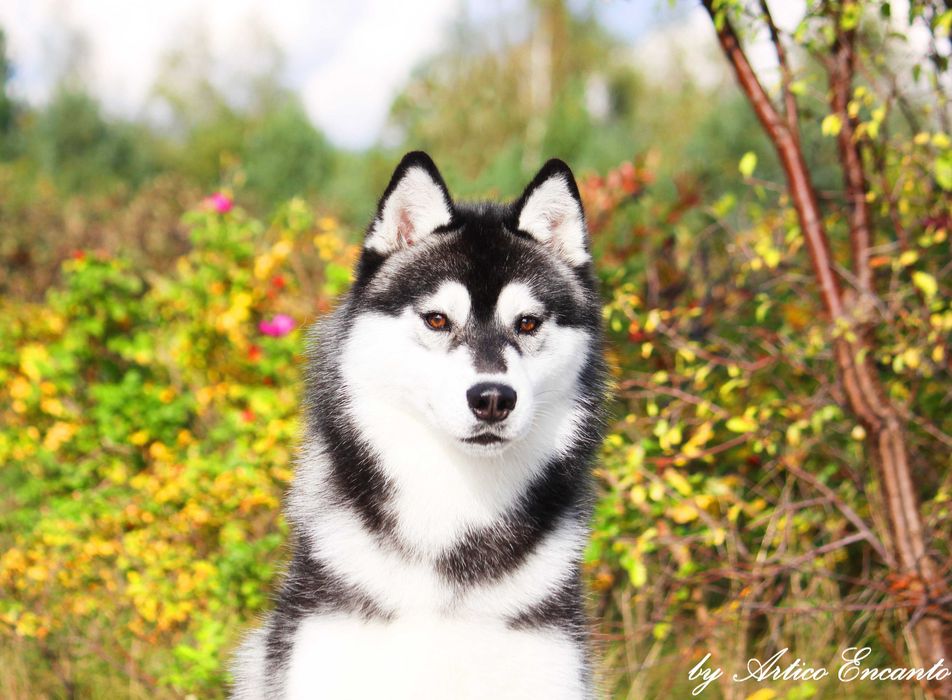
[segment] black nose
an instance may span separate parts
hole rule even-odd
[[[483,382],[472,386],[467,392],[467,400],[472,411],[479,420],[492,423],[504,420],[514,408],[516,404],[517,395],[514,389],[509,386],[503,384]]]

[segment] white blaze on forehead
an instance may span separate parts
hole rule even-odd
[[[464,285],[455,281],[448,281],[441,284],[437,290],[431,295],[422,299],[418,304],[419,310],[424,313],[433,312],[438,312],[446,315],[452,323],[461,325],[466,323],[471,309],[471,299],[468,291]]]
[[[496,305],[496,316],[499,322],[507,326],[520,316],[525,314],[538,315],[544,313],[544,306],[541,302],[533,293],[529,286],[523,282],[514,282],[505,286],[500,293]]]

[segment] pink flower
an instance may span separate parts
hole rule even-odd
[[[274,337],[281,337],[286,335],[292,331],[296,325],[294,319],[287,315],[283,314],[277,314],[269,320],[264,320],[260,322],[258,328],[260,332],[266,335]]]
[[[231,198],[222,192],[217,192],[203,200],[205,204],[208,208],[222,214],[229,212],[233,207],[233,202]]]

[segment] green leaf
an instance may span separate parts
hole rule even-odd
[[[746,178],[750,178],[756,168],[758,160],[757,154],[752,151],[747,151],[742,157],[739,162],[738,169],[741,174]]]
[[[621,557],[621,562],[628,574],[632,585],[636,589],[644,586],[647,581],[648,574],[647,569],[638,552],[633,549]]]
[[[935,162],[935,173],[936,181],[943,190],[948,191],[952,191],[952,154],[946,153],[938,157]]]
[[[855,29],[858,26],[861,15],[861,9],[858,2],[847,2],[843,7],[840,19],[840,25],[843,30],[848,31]]]

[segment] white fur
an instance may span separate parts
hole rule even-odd
[[[409,168],[386,200],[365,241],[365,247],[385,255],[418,243],[428,236],[437,228],[451,222],[452,214],[443,189],[433,179],[425,169],[417,166]]]
[[[430,331],[414,309],[397,317],[368,313],[357,318],[343,353],[342,373],[351,401],[346,408],[377,453],[380,466],[396,486],[393,509],[403,550],[398,553],[375,538],[348,507],[331,502],[326,480],[329,462],[313,435],[305,441],[298,467],[298,475],[289,506],[291,516],[305,528],[314,551],[334,572],[371,595],[389,609],[440,611],[455,605],[487,605],[497,592],[480,586],[460,601],[433,570],[435,560],[469,531],[496,524],[550,458],[569,448],[576,435],[583,412],[571,399],[584,358],[588,335],[579,329],[561,327],[550,318],[532,339],[535,348],[521,355],[511,348],[506,354],[508,372],[501,376],[477,373],[465,347],[447,353],[448,333]],[[561,582],[584,539],[583,529],[568,521],[549,534],[517,573],[499,582],[499,613],[508,615],[538,601]],[[519,398],[510,420],[519,419],[511,443],[498,453],[475,453],[458,441],[478,427],[465,398],[466,389],[490,376],[514,386]],[[421,311],[441,311],[455,323],[464,323],[471,307],[468,292],[457,282],[446,283],[421,304]],[[508,324],[520,315],[540,312],[539,303],[523,283],[509,284],[500,295],[496,314]]]
[[[540,602],[559,589],[573,574],[573,564],[581,555],[587,536],[583,525],[571,520],[565,520],[539,543],[523,564],[513,572],[497,581],[481,585],[467,591],[457,605],[458,609],[470,611],[474,614],[495,615],[503,619],[514,616]]]
[[[529,699],[576,700],[585,696],[579,670],[582,664],[578,648],[561,635],[536,631],[522,632],[509,629],[499,621],[414,615],[386,623],[361,621],[342,616],[310,617],[299,627],[285,695],[290,700],[312,700],[318,698],[366,700],[378,697],[393,700],[525,700]]]
[[[533,190],[526,201],[520,213],[518,227],[541,242],[550,246],[565,260],[572,266],[583,265],[591,259],[585,247],[586,231],[582,210],[574,197],[564,176],[560,174],[555,174]]]
[[[267,697],[267,689],[265,685],[266,641],[269,629],[265,626],[261,626],[246,635],[236,652],[230,664],[231,670],[235,678],[235,683],[230,696],[231,700],[260,700]]]
[[[335,574],[369,594],[387,609],[435,612],[448,609],[452,600],[452,591],[442,582],[433,569],[432,562],[420,558],[408,559],[389,546],[382,544],[367,531],[354,513],[342,508],[327,507],[320,518],[309,527],[313,551]]]
[[[540,316],[544,310],[542,303],[536,298],[527,284],[523,282],[513,282],[505,286],[500,292],[496,305],[495,315],[500,324],[508,327],[513,325],[520,317],[527,315]]]
[[[394,618],[385,624],[340,614],[310,616],[298,628],[282,698],[418,698],[429,699],[534,698],[582,700],[585,696],[582,649],[564,633],[539,629],[513,630],[505,621],[544,600],[572,575],[585,541],[585,527],[568,516],[545,535],[518,568],[497,579],[458,589],[438,574],[434,564],[470,531],[497,524],[549,460],[572,445],[585,412],[576,404],[578,376],[590,346],[587,332],[546,319],[535,335],[519,339],[521,353],[506,349],[506,373],[489,375],[477,371],[466,346],[450,349],[452,334],[428,329],[420,314],[439,311],[461,328],[472,310],[466,287],[451,281],[397,317],[369,312],[357,316],[342,350],[341,374],[349,401],[344,407],[396,489],[390,504],[400,545],[375,537],[349,505],[337,501],[328,483],[330,461],[318,436],[305,434],[287,515],[304,534],[309,553],[349,585],[372,598]],[[510,439],[502,449],[479,449],[459,441],[480,428],[466,401],[466,389],[486,379],[507,382],[519,395],[503,434]],[[268,696],[263,684],[265,632],[251,634],[238,654],[235,697],[243,700]],[[512,283],[501,292],[495,312],[498,323],[511,328],[521,315],[542,313],[542,306],[525,283]]]
[[[463,346],[448,352],[449,334],[431,331],[413,309],[397,317],[369,313],[357,318],[345,349],[342,371],[350,399],[348,410],[380,458],[381,466],[396,484],[395,510],[398,516],[398,532],[406,543],[424,553],[440,552],[469,530],[495,523],[551,456],[571,442],[577,428],[577,418],[571,398],[586,351],[588,334],[577,328],[561,327],[550,319],[531,340],[535,351],[521,355],[511,348],[506,353],[508,371],[502,376],[476,372],[469,350]],[[505,381],[517,391],[518,401],[500,433],[510,441],[500,449],[482,449],[460,441],[481,429],[467,404],[466,390],[474,384],[488,380]]]
[[[320,516],[306,525],[313,553],[338,576],[371,596],[387,609],[432,614],[463,611],[508,617],[541,602],[572,574],[572,564],[581,553],[585,540],[585,527],[570,519],[563,521],[540,542],[522,565],[515,571],[495,581],[478,585],[461,593],[449,585],[433,570],[439,551],[419,553],[409,558],[376,538],[364,528],[357,515],[349,509],[318,496],[319,501],[306,504],[309,510],[320,509]],[[305,467],[315,472],[326,469],[326,464],[310,464]],[[298,511],[303,502],[292,504]]]
[[[445,314],[453,325],[461,326],[467,322],[470,312],[471,300],[468,292],[464,285],[455,281],[446,281],[431,295],[423,299],[418,306],[421,313],[437,312]],[[431,333],[428,337],[434,337]]]

